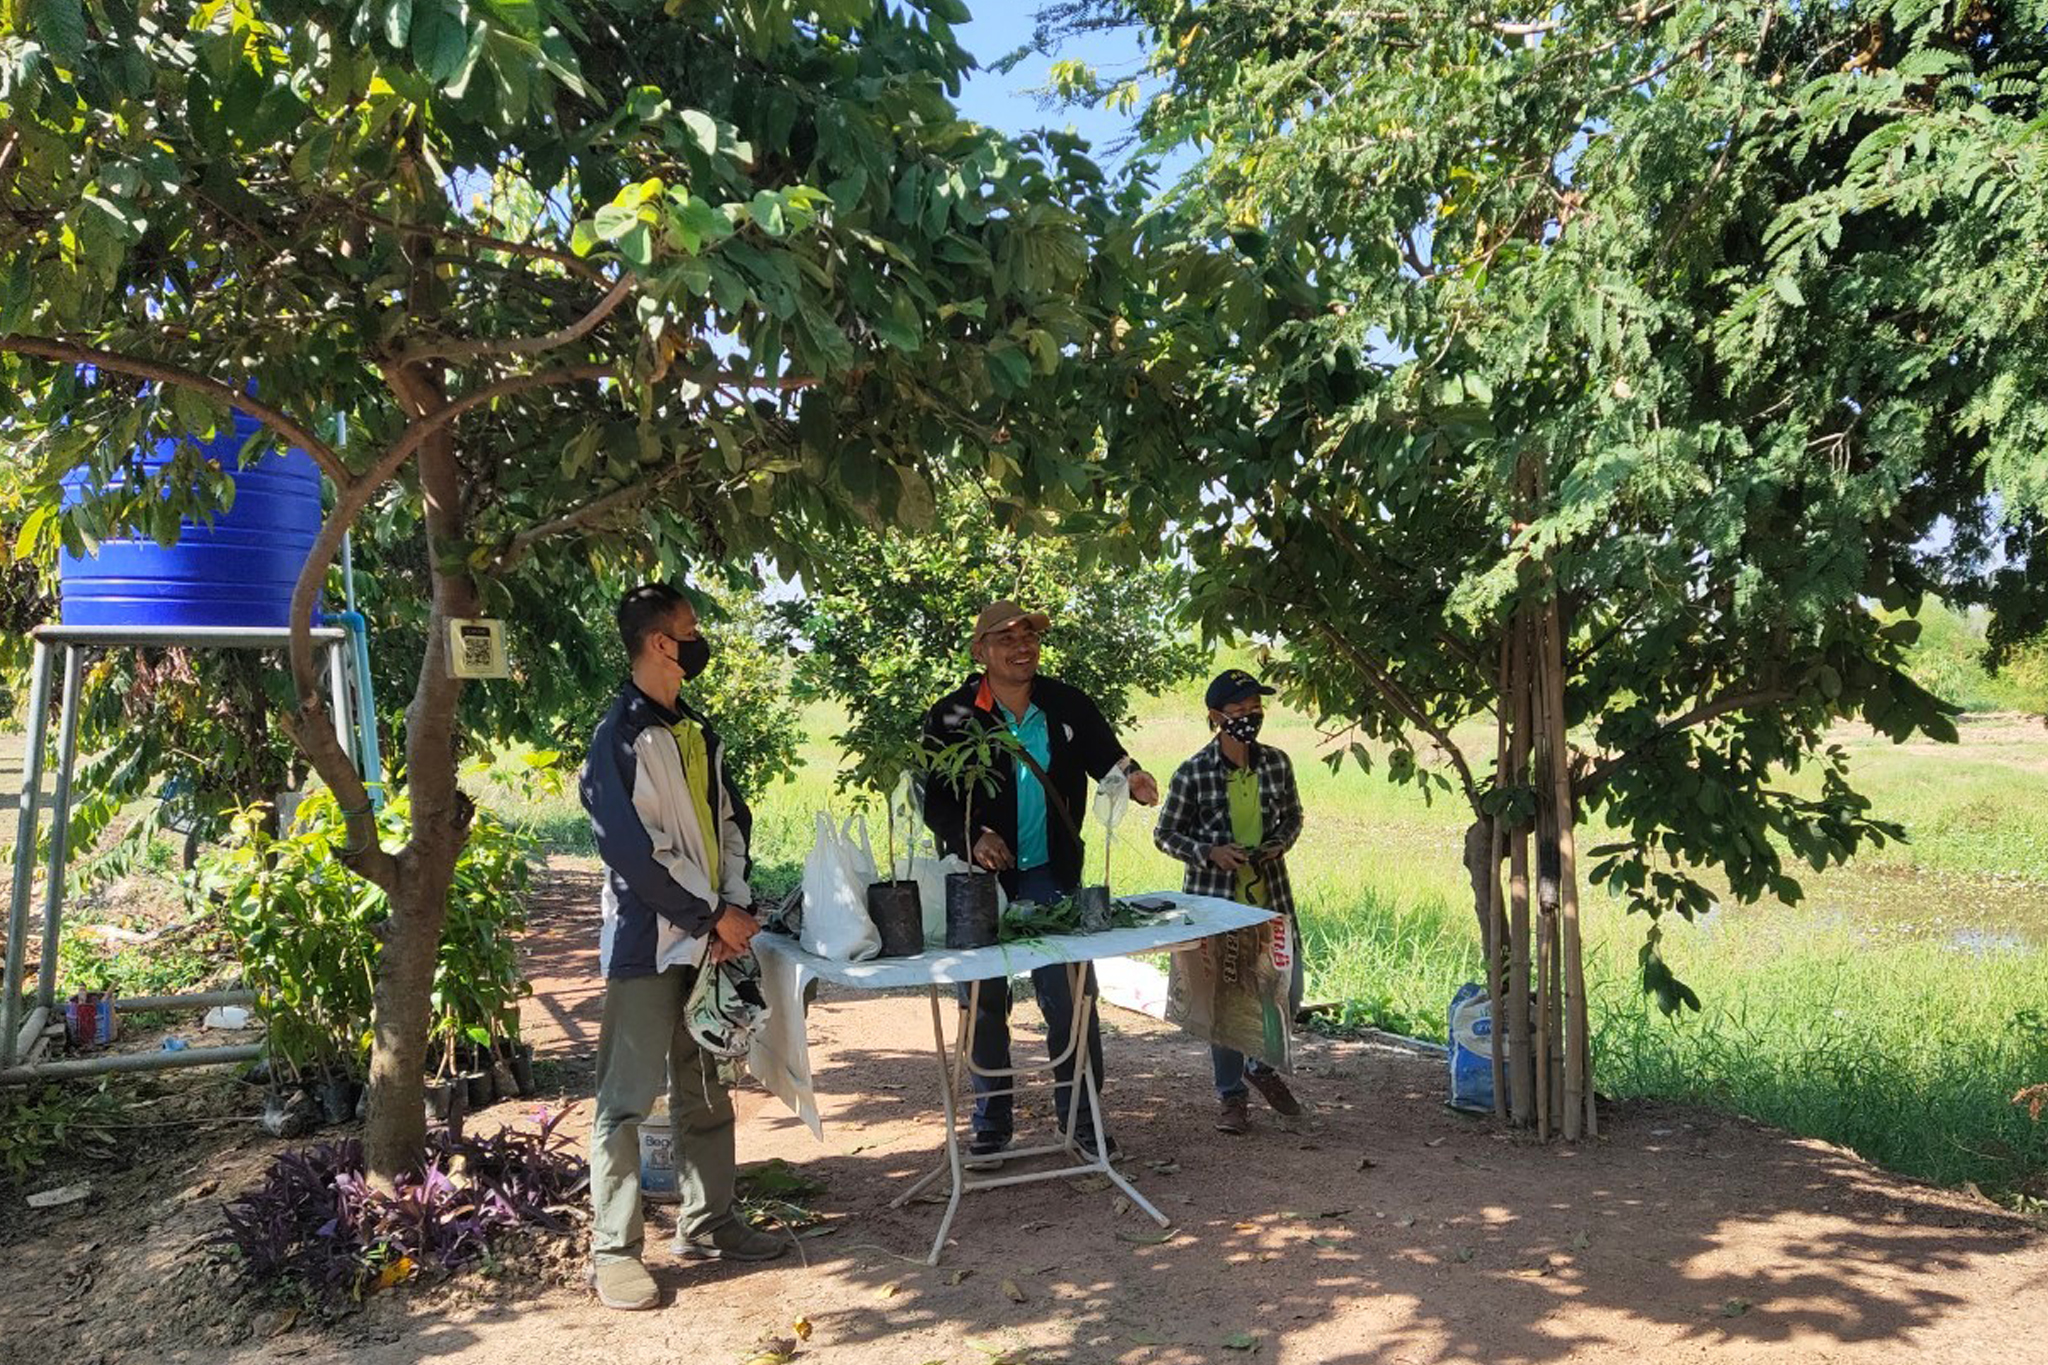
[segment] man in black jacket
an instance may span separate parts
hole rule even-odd
[[[967,793],[937,779],[926,784],[925,819],[943,849],[999,875],[1008,897],[1045,903],[1072,893],[1080,885],[1083,853],[1078,833],[1090,782],[1119,767],[1128,772],[1132,799],[1148,806],[1158,801],[1157,781],[1133,761],[1094,701],[1078,689],[1038,673],[1041,640],[1050,618],[998,601],[978,615],[969,650],[983,670],[930,708],[922,728],[927,746],[941,748],[978,725],[1006,728],[1049,779],[1050,791],[1029,766],[1010,760],[997,775],[996,790],[973,793],[973,830],[967,830]],[[1009,1087],[1010,1078],[975,1076],[976,1102],[968,1157],[976,1166],[997,1165],[1013,1134],[1013,1096],[987,1092]],[[1001,1071],[1010,1068],[1008,979],[982,982],[974,1026],[973,1061],[981,1071]],[[1047,1027],[1049,1055],[1067,1052],[1074,1005],[1065,965],[1034,969],[1033,984]],[[1063,1125],[1071,1108],[1072,1059],[1055,1070],[1057,1119]],[[1087,1041],[1091,1070],[1100,1086],[1103,1070],[1099,1023],[1091,1010]],[[1076,1117],[1076,1140],[1089,1152],[1098,1148],[1085,1098]],[[1096,989],[1091,966],[1084,987],[1092,998]]]

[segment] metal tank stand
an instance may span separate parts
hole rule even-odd
[[[256,1059],[261,1045],[196,1048],[167,1053],[121,1054],[17,1066],[52,1019],[68,857],[68,839],[84,654],[93,649],[163,647],[278,650],[289,647],[290,630],[219,627],[54,626],[35,629],[28,731],[25,742],[6,947],[4,993],[0,993],[0,1084],[17,1084],[40,1078],[235,1062]],[[45,876],[41,953],[34,1006],[21,1018],[22,990],[49,723],[49,703],[56,663],[61,652],[63,677],[55,782],[49,805],[53,817]],[[314,643],[326,653],[333,698],[331,706],[338,737],[353,752],[347,696],[348,634],[340,628],[314,628]],[[177,1009],[254,1001],[250,992],[211,992],[115,1003],[117,1008]]]

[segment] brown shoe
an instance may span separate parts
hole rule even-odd
[[[1247,1070],[1245,1078],[1248,1083],[1257,1089],[1270,1106],[1283,1117],[1299,1117],[1306,1112],[1277,1071],[1266,1070],[1254,1072]]]
[[[794,1244],[789,1238],[759,1230],[735,1219],[720,1226],[709,1236],[688,1237],[679,1231],[674,1242],[674,1252],[683,1258],[753,1262],[773,1260],[787,1253]]]
[[[604,1306],[615,1309],[633,1311],[653,1308],[658,1301],[658,1289],[652,1277],[638,1259],[616,1259],[596,1263],[589,1268],[586,1280]]]
[[[1249,1131],[1247,1097],[1241,1094],[1221,1101],[1214,1127],[1220,1132],[1233,1135],[1243,1135]]]

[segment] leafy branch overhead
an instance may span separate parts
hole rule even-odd
[[[428,623],[408,706],[403,759],[412,819],[395,848],[381,839],[349,759],[329,738],[309,640],[299,631],[291,730],[348,820],[350,865],[392,895],[391,937],[380,968],[369,1157],[381,1179],[419,1150],[416,1086],[426,983],[453,865],[474,809],[456,782],[463,688],[445,669],[445,621],[484,613],[567,571],[562,549],[612,565],[740,564],[758,552],[793,572],[811,563],[819,531],[929,509],[935,484],[965,469],[1021,499],[1084,505],[1102,483],[1098,425],[1126,391],[1112,322],[1132,261],[1127,212],[1071,137],[1013,140],[959,118],[948,99],[969,61],[952,38],[958,3],[668,6],[647,0],[180,3],[133,11],[44,0],[0,36],[0,412],[37,504],[16,549],[39,558],[129,527],[160,535],[232,498],[233,470],[205,467],[191,450],[146,480],[126,456],[149,438],[209,433],[236,407],[264,424],[244,459],[279,441],[305,448],[329,476],[335,498],[293,604],[301,628],[321,596],[342,537],[363,517],[418,545]],[[59,479],[83,467],[106,491],[73,508],[60,506]]]
[[[1460,724],[1504,715],[1503,632],[1526,603],[1559,601],[1575,804],[1595,826],[1590,874],[1643,912],[1695,914],[1713,903],[1700,869],[1718,868],[1736,899],[1798,899],[1797,862],[1821,869],[1901,832],[1872,813],[1828,727],[1855,719],[1894,739],[1954,737],[1949,709],[1909,676],[1910,614],[1930,591],[2039,615],[2040,478],[2048,415],[2040,262],[2048,231],[2042,84],[2048,13],[2040,3],[1964,8],[1911,0],[1842,4],[1573,6],[1516,17],[1436,0],[1361,9],[1287,0],[1253,6],[1083,0],[1053,7],[1053,32],[1134,26],[1153,54],[1137,81],[1142,147],[1192,159],[1155,214],[1151,279],[1129,335],[1150,360],[1138,388],[1152,406],[1113,435],[1138,532],[1148,505],[1204,507],[1179,527],[1195,568],[1195,610],[1209,632],[1285,640],[1272,673],[1362,763],[1385,750],[1390,776],[1461,794],[1481,819],[1525,819],[1533,798],[1459,738]],[[1070,70],[1071,91],[1105,99],[1116,86]],[[1516,491],[1533,468],[1541,496]]]

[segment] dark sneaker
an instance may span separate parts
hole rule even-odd
[[[605,1307],[633,1311],[653,1308],[658,1300],[657,1286],[640,1261],[633,1259],[617,1259],[596,1263],[590,1267],[585,1280]]]
[[[1249,1131],[1247,1096],[1240,1094],[1221,1100],[1214,1127],[1220,1132],[1233,1135],[1243,1135]]]
[[[676,1254],[685,1258],[745,1262],[760,1262],[779,1258],[790,1250],[792,1243],[786,1236],[769,1233],[736,1220],[718,1227],[712,1234],[688,1237],[678,1233],[673,1246]]]
[[[1259,1091],[1268,1104],[1280,1115],[1291,1118],[1302,1116],[1306,1111],[1278,1073],[1270,1070],[1247,1072],[1245,1078],[1248,1083]]]
[[[1009,1135],[976,1132],[970,1139],[963,1164],[970,1169],[984,1170],[1000,1168],[1006,1161],[1005,1154],[1011,1143]]]
[[[1093,1158],[1098,1155],[1096,1135],[1090,1132],[1080,1132],[1075,1137],[1075,1142],[1088,1157]],[[1113,1162],[1120,1156],[1120,1148],[1114,1136],[1106,1138],[1107,1159]]]

